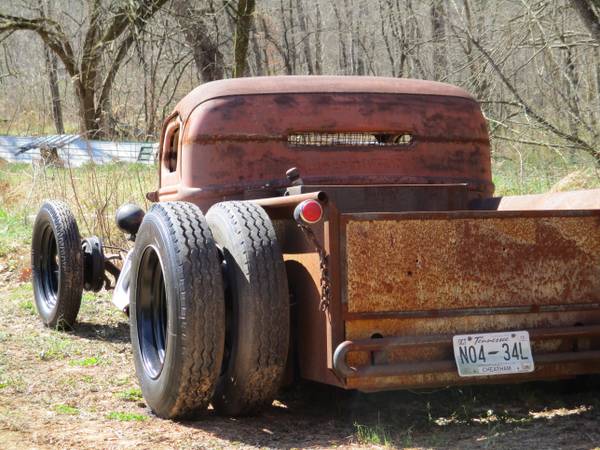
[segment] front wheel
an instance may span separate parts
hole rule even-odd
[[[164,418],[177,418],[192,417],[205,410],[213,394],[223,356],[225,320],[222,275],[217,250],[210,231],[199,208],[192,204],[183,202],[157,203],[144,218],[136,238],[130,273],[130,327],[135,367],[145,401],[157,415]]]
[[[59,201],[46,201],[40,209],[36,217],[33,228],[31,256],[33,286],[35,302],[38,312],[44,324],[53,328],[69,328],[73,326],[80,308],[83,288],[83,260],[81,246],[81,240],[75,217],[66,204]]]

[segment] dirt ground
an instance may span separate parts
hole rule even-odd
[[[68,333],[45,329],[36,316],[30,283],[13,281],[28,276],[26,272],[5,267],[0,269],[0,449],[45,448],[259,448],[368,448],[387,447],[410,448],[544,448],[585,449],[600,446],[600,384],[593,379],[508,386],[492,386],[417,392],[400,392],[365,395],[345,392],[309,383],[302,383],[282,393],[272,406],[260,416],[239,419],[218,417],[209,410],[206,416],[192,422],[174,422],[155,418],[144,403],[136,381],[131,358],[127,318],[111,306],[109,295],[85,295],[77,329]]]

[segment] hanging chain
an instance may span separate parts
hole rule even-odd
[[[299,226],[303,231],[317,250],[319,258],[320,280],[321,293],[319,307],[320,311],[325,311],[329,308],[330,300],[330,292],[331,290],[328,269],[328,257],[325,252],[324,248],[323,248],[310,227],[302,223],[297,222]]]

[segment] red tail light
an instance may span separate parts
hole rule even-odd
[[[323,216],[323,209],[319,201],[313,200],[304,200],[295,207],[294,213],[294,217],[296,221],[300,220],[305,223],[312,224],[319,222]]]

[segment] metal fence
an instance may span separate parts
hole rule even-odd
[[[30,137],[0,136],[0,158],[8,162],[33,163],[46,160],[61,165],[75,167],[92,162],[99,164],[114,162],[135,162],[147,164],[154,164],[159,144],[151,142],[126,142],[87,140],[77,135],[50,135],[52,136]]]

